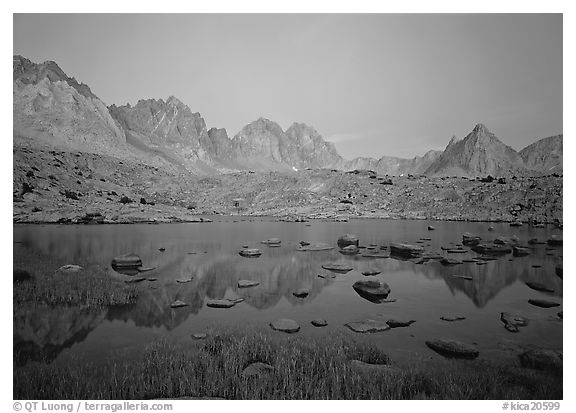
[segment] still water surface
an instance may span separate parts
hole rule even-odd
[[[352,220],[346,223],[315,221],[307,223],[286,223],[268,219],[231,218],[221,217],[211,223],[193,224],[68,226],[14,226],[15,247],[62,259],[71,264],[110,266],[111,257],[130,252],[138,254],[146,267],[157,268],[142,275],[158,279],[139,283],[141,293],[135,305],[92,312],[79,309],[63,309],[31,313],[25,323],[14,326],[14,346],[27,348],[56,362],[63,362],[72,357],[96,361],[120,351],[137,353],[145,345],[160,338],[184,342],[191,341],[190,334],[235,326],[265,327],[275,318],[292,318],[301,325],[300,335],[313,336],[344,334],[381,347],[398,359],[439,357],[425,346],[424,340],[444,338],[477,344],[482,358],[507,357],[520,346],[562,348],[562,322],[557,315],[563,306],[543,310],[528,303],[529,298],[542,298],[562,303],[562,279],[555,275],[555,266],[562,261],[562,246],[552,250],[545,245],[534,245],[531,256],[516,258],[509,254],[481,266],[471,263],[447,267],[436,261],[421,264],[389,258],[379,259],[344,256],[337,251],[301,252],[296,250],[300,241],[323,241],[336,246],[336,239],[345,232],[359,235],[361,245],[387,245],[392,242],[405,241],[413,243],[429,237],[431,241],[420,242],[427,251],[435,251],[459,260],[479,256],[471,251],[465,254],[448,254],[439,247],[461,242],[463,232],[471,232],[489,240],[501,235],[517,235],[523,244],[535,237],[545,240],[561,231],[549,225],[545,228],[511,227],[507,224],[394,220]],[[361,273],[368,270],[382,271],[377,277],[387,283],[396,302],[375,304],[359,296],[352,288],[353,282],[367,278]],[[344,323],[365,319],[384,320],[417,320],[411,326],[373,334],[359,334],[346,329]],[[529,325],[516,334],[508,332],[498,318],[503,311],[517,313],[529,319]],[[317,275],[329,273],[320,266],[328,262],[350,263],[355,270],[331,279],[321,278]],[[205,304],[210,298],[245,298],[231,309],[208,308]],[[260,258],[243,258],[237,254],[244,244],[262,250]],[[533,291],[524,284],[528,281],[535,281],[554,289],[554,294]],[[281,247],[272,248],[259,242],[272,237],[282,238]],[[250,288],[237,288],[240,279],[256,280],[260,285]],[[315,318],[327,319],[329,325],[320,329],[309,324]],[[297,298],[291,293],[303,288],[311,290],[307,298]],[[189,303],[188,307],[172,309],[169,304],[178,299]],[[466,320],[451,322],[440,320],[441,316],[463,316]],[[454,274],[473,276],[473,280],[454,278]],[[183,284],[175,281],[191,277],[193,281]],[[430,223],[436,227],[435,231],[426,230]]]

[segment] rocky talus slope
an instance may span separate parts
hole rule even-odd
[[[535,220],[542,222],[555,222],[562,219],[562,177],[558,175],[510,178],[488,182],[470,178],[396,177],[379,176],[368,171],[344,172],[327,169],[258,173],[242,172],[203,177],[188,173],[177,173],[140,163],[92,153],[59,151],[14,145],[13,222],[99,223],[200,221],[201,214],[232,214],[335,219],[355,217],[498,221]]]

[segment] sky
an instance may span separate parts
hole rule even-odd
[[[265,14],[83,14],[14,14],[13,52],[38,63],[53,59],[69,75],[86,84],[108,105],[134,104],[140,99],[176,97],[203,116],[208,127],[226,128],[229,136],[234,136],[245,125],[261,117],[276,121],[285,130],[295,121],[313,126],[326,140],[333,141],[343,158],[393,156],[412,157],[432,149],[442,150],[453,135],[463,139],[477,123],[483,123],[505,143],[519,150],[540,138],[562,133],[562,14]]]

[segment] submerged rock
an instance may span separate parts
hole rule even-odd
[[[440,319],[444,321],[452,322],[457,321],[461,321],[466,319],[466,317],[462,316],[441,316]]]
[[[443,258],[440,262],[442,265],[449,266],[462,264],[463,262],[459,260],[451,258]]]
[[[343,248],[351,245],[355,245],[357,248],[359,245],[359,239],[356,235],[350,234],[347,234],[340,236],[337,241],[337,243],[338,247]]]
[[[538,307],[547,308],[556,307],[560,305],[559,303],[554,302],[546,300],[538,299],[529,299],[528,302],[533,305]]]
[[[479,244],[481,240],[481,237],[467,232],[463,234],[462,239],[462,244],[470,246]]]
[[[308,289],[300,289],[292,293],[295,297],[302,298],[304,298],[308,296],[310,292],[310,290]]]
[[[263,244],[265,244],[269,246],[280,246],[281,242],[282,241],[278,238],[271,238],[260,242]]]
[[[260,250],[255,248],[247,248],[249,249],[244,249],[239,252],[239,255],[249,258],[255,258],[261,256],[261,254],[262,254]]]
[[[237,302],[233,300],[225,299],[211,299],[207,301],[206,305],[207,307],[216,308],[230,308],[234,306]]]
[[[507,245],[499,245],[484,243],[478,244],[471,247],[472,250],[480,254],[495,255],[504,255],[512,252],[512,248]]]
[[[479,351],[475,347],[458,341],[450,340],[433,340],[431,341],[426,341],[425,344],[431,349],[445,357],[452,358],[458,358],[473,359],[479,356]]]
[[[248,280],[239,280],[238,283],[238,288],[248,288],[256,286],[258,286],[260,283],[256,281]]]
[[[299,324],[295,321],[290,319],[278,319],[271,322],[270,325],[272,329],[288,333],[294,333],[299,332],[300,328]]]
[[[180,300],[177,300],[171,304],[171,308],[178,308],[188,306],[190,305]]]
[[[531,281],[524,283],[531,289],[543,292],[552,293],[554,292],[554,289],[549,288],[542,284],[537,282],[529,282]]]
[[[391,243],[390,246],[390,252],[395,255],[407,257],[415,257],[420,256],[424,252],[424,248],[420,246],[413,245],[405,243]]]
[[[528,320],[521,316],[512,313],[502,312],[500,318],[504,325],[507,330],[511,332],[519,332],[519,328],[527,326]]]
[[[339,250],[340,253],[346,255],[355,255],[359,253],[359,250],[357,246],[355,245],[349,245]]]
[[[514,246],[513,249],[513,255],[516,257],[527,256],[531,254],[531,250],[528,248],[524,247]]]
[[[302,241],[301,244],[297,249],[297,251],[324,251],[334,249],[334,247],[326,243],[319,242],[303,244],[302,245]]]
[[[138,283],[146,280],[146,278],[137,276],[139,277],[132,277],[124,281],[124,282],[129,284],[132,283]]]
[[[397,328],[404,327],[408,327],[412,324],[416,322],[416,320],[403,321],[392,319],[391,319],[386,322],[386,324],[391,328]]]
[[[341,273],[346,273],[354,269],[350,266],[346,264],[336,263],[328,263],[322,265],[322,268],[331,271]]]
[[[134,275],[138,273],[141,266],[142,268],[142,261],[140,257],[135,254],[130,253],[122,255],[113,258],[111,262],[112,268],[117,272],[128,275]]]
[[[381,273],[381,271],[377,270],[368,270],[361,273],[365,276],[372,276],[377,275]]]
[[[374,320],[369,319],[365,320],[347,323],[344,325],[353,331],[359,333],[370,333],[381,332],[389,330],[391,328],[386,324]]]

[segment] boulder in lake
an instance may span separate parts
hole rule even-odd
[[[311,324],[316,327],[323,327],[328,325],[327,321],[324,319],[315,319],[311,321]]]
[[[124,281],[124,282],[129,284],[134,283],[138,283],[146,280],[146,278],[138,276],[134,277],[132,277]]]
[[[302,288],[292,293],[295,297],[302,298],[304,298],[308,296],[311,290]]]
[[[206,305],[207,307],[216,308],[230,308],[236,305],[236,301],[227,299],[211,299],[207,301]]]
[[[463,262],[459,260],[447,257],[441,259],[440,262],[441,264],[446,266],[450,266],[462,264]]]
[[[355,245],[357,248],[359,245],[359,239],[356,235],[350,234],[346,234],[339,237],[337,243],[338,247],[343,248],[351,245]]]
[[[339,273],[346,273],[352,270],[353,268],[347,264],[337,263],[327,263],[322,265],[322,268],[331,271]]]
[[[463,234],[462,239],[462,244],[470,246],[479,244],[481,240],[481,237],[467,232]]]
[[[466,317],[462,316],[456,316],[453,315],[449,316],[441,316],[440,319],[444,321],[450,322],[461,321],[466,319]]]
[[[325,251],[333,249],[334,247],[326,243],[318,242],[302,244],[302,242],[299,244],[301,244],[297,249],[297,251]]]
[[[252,287],[260,285],[259,284],[259,282],[250,280],[239,280],[238,283],[238,288],[248,288]]]
[[[508,245],[500,245],[485,243],[481,243],[471,247],[472,250],[480,254],[491,255],[504,255],[512,252],[512,248]]]
[[[559,303],[547,300],[537,299],[529,299],[528,302],[533,305],[538,307],[547,308],[556,307],[560,305]]]
[[[239,253],[241,256],[249,258],[256,258],[260,256],[262,254],[260,250],[255,248],[249,248],[245,249],[242,249]]]
[[[357,255],[359,252],[359,248],[355,245],[349,245],[339,250],[340,253],[344,255]]]
[[[381,332],[389,330],[391,328],[387,324],[373,320],[369,319],[365,320],[347,323],[344,325],[353,331],[359,333],[370,333]]]
[[[421,246],[413,245],[405,243],[391,243],[390,246],[390,251],[391,255],[395,255],[403,257],[409,257],[411,258],[420,256],[424,252],[424,248]]]
[[[170,305],[172,309],[173,308],[178,308],[188,306],[190,305],[186,303],[185,302],[180,300],[176,300]]]
[[[519,243],[520,242],[519,238],[515,235],[511,235],[513,236],[500,236],[495,239],[494,239],[493,243],[499,245],[515,245]]]
[[[280,331],[288,333],[294,333],[299,332],[300,328],[299,324],[295,321],[290,319],[279,319],[272,321],[270,324],[271,328],[277,331]]]
[[[372,276],[377,275],[381,273],[381,271],[377,270],[367,270],[362,272],[362,274],[365,276]]]
[[[504,325],[507,330],[511,332],[519,332],[519,328],[527,326],[528,320],[521,316],[514,314],[506,312],[502,312],[500,318]]]
[[[525,283],[528,287],[534,290],[549,293],[553,293],[554,291],[554,289],[549,288],[542,284],[541,283],[528,281],[528,282]]]
[[[408,327],[412,324],[416,322],[416,320],[403,321],[394,319],[390,319],[385,323],[391,328],[395,328]]]
[[[516,258],[517,257],[527,256],[531,254],[531,250],[530,249],[526,247],[514,246],[513,249],[513,254]]]
[[[207,338],[207,334],[205,333],[193,333],[191,336],[193,339],[198,340],[206,339]]]
[[[539,370],[550,371],[558,373],[561,373],[563,366],[563,354],[561,350],[541,349],[531,349],[520,354],[519,356],[520,362],[523,367]]]
[[[450,358],[458,358],[473,359],[479,356],[479,351],[473,346],[458,341],[450,340],[444,340],[441,339],[437,340],[426,341],[425,344],[431,349],[445,357]]]
[[[270,238],[268,239],[260,242],[263,244],[265,244],[269,246],[280,246],[281,242],[282,241],[278,238]]]
[[[83,267],[76,265],[72,264],[68,264],[61,267],[55,272],[59,273],[70,274],[74,274],[79,272],[83,270]]]
[[[386,283],[376,279],[370,280],[362,280],[358,281],[353,284],[353,288],[361,297],[366,299],[372,302],[378,303],[382,300],[387,298],[390,293],[390,287]]]
[[[435,230],[435,227],[431,225],[430,224],[427,228],[429,232],[430,231]]]
[[[117,272],[128,275],[134,275],[138,273],[138,269],[142,266],[142,261],[140,257],[135,254],[130,253],[117,256],[112,259],[111,264],[112,268]]]

